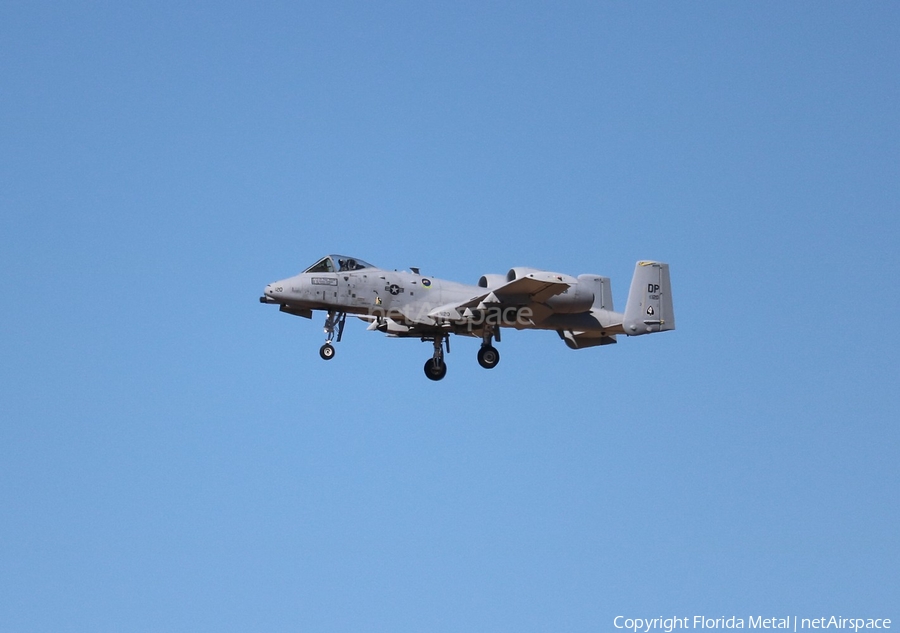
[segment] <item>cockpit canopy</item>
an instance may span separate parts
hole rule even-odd
[[[357,270],[375,267],[361,259],[340,255],[333,254],[324,257],[304,271],[304,273],[330,273]]]

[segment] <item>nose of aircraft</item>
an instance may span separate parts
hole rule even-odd
[[[265,287],[264,294],[260,299],[260,303],[272,303],[277,302],[278,295],[282,292],[282,288],[278,287],[278,283],[277,282],[273,284],[269,284]]]

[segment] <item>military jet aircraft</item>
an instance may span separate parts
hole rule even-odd
[[[624,313],[614,312],[609,278],[590,274],[573,276],[523,267],[514,267],[505,274],[485,274],[473,286],[422,275],[418,268],[400,272],[381,269],[358,258],[329,254],[299,274],[267,285],[259,302],[279,305],[282,312],[311,319],[315,310],[327,311],[325,326],[326,340],[320,349],[321,358],[328,361],[335,356],[334,342],[340,342],[348,313],[369,323],[368,329],[380,331],[391,337],[411,337],[433,343],[433,355],[425,363],[424,372],[430,380],[441,380],[448,370],[443,355],[450,352],[450,334],[481,338],[477,360],[485,369],[495,368],[501,357],[492,343],[501,341],[501,328],[555,330],[568,347],[575,349],[614,344],[618,334],[633,336],[676,329],[675,324],[668,264],[652,261],[639,261],[636,265]]]

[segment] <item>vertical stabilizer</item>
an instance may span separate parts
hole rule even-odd
[[[577,277],[579,286],[583,286],[589,289],[594,295],[593,308],[613,311],[613,305],[610,278],[589,274],[584,274]]]
[[[675,323],[668,264],[654,261],[639,261],[636,265],[626,305],[623,322],[624,331],[630,336],[675,329]]]

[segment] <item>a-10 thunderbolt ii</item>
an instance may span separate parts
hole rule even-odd
[[[654,261],[639,261],[636,265],[624,313],[614,312],[609,278],[590,274],[573,276],[522,267],[511,268],[506,275],[488,274],[481,277],[477,286],[448,281],[420,274],[419,269],[412,267],[411,272],[383,270],[358,258],[339,255],[327,255],[298,275],[267,285],[260,302],[279,305],[282,312],[311,319],[314,310],[326,311],[325,329],[326,340],[319,353],[327,361],[335,356],[334,342],[340,342],[348,313],[370,323],[367,329],[380,331],[392,337],[412,337],[433,343],[433,355],[425,363],[424,372],[429,379],[439,381],[446,375],[445,350],[448,354],[450,334],[481,338],[477,359],[482,368],[493,369],[501,358],[492,341],[500,342],[502,328],[554,330],[572,350],[616,343],[616,335],[636,336],[675,329],[675,324],[668,264]]]

